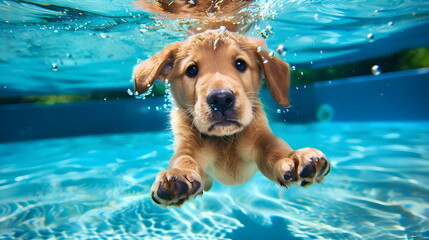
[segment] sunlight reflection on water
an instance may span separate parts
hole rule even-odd
[[[310,145],[323,149],[333,164],[333,169],[322,185],[305,188],[293,187],[287,190],[280,188],[258,173],[251,182],[241,186],[227,187],[216,183],[211,191],[179,208],[163,209],[154,204],[149,197],[150,187],[158,171],[165,168],[172,148],[164,145],[169,139],[168,133],[108,135],[34,141],[22,143],[0,144],[1,165],[2,163],[0,190],[2,197],[0,204],[0,226],[2,238],[81,238],[136,239],[144,237],[169,239],[223,239],[250,236],[260,230],[268,231],[267,236],[290,234],[294,238],[339,239],[401,239],[427,236],[428,231],[429,187],[428,136],[429,124],[395,123],[377,125],[369,123],[353,124],[332,123],[315,125],[290,125],[273,124],[273,129],[297,148]],[[300,133],[309,131],[313,133],[305,136]],[[351,142],[346,139],[361,139]],[[384,137],[393,134],[398,137]]]

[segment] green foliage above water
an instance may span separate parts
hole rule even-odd
[[[399,71],[429,67],[429,47],[422,47],[418,48],[401,51],[391,55],[358,61],[356,62],[332,66],[326,68],[314,69],[297,69],[291,72],[292,85],[297,85],[310,84],[315,82],[359,76],[368,75],[372,74],[371,69],[374,65],[378,65],[382,73]]]

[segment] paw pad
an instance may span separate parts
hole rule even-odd
[[[172,197],[178,197],[186,193],[189,189],[188,185],[184,182],[180,180],[176,179],[173,180],[174,185],[173,190],[174,196]],[[170,198],[169,200],[171,200]]]
[[[172,200],[172,198],[170,194],[168,193],[166,189],[165,189],[161,186],[160,186],[157,191],[156,194],[157,192],[158,197],[163,199],[164,200],[168,200],[166,201]]]
[[[315,174],[317,170],[316,165],[314,161],[310,161],[309,163],[302,168],[300,175],[300,177],[305,178],[312,178]]]
[[[167,206],[179,206],[183,204],[187,199],[193,198],[202,193],[202,184],[200,180],[196,180],[200,177],[194,172],[185,170],[173,169],[161,172],[158,176],[156,180],[152,187],[151,197],[154,202],[160,205]]]
[[[304,148],[292,152],[289,157],[284,159],[284,163],[278,166],[290,166],[290,169],[285,169],[282,176],[283,178],[279,180],[280,185],[288,187],[291,183],[295,183],[303,187],[309,186],[315,182],[321,183],[323,179],[330,171],[330,165],[328,161],[324,155],[318,150],[310,148]]]
[[[285,172],[284,176],[284,180],[288,182],[293,182],[297,181],[297,178],[293,170],[295,170],[293,169],[291,170],[289,170]]]

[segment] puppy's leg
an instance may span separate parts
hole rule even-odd
[[[257,164],[261,172],[268,178],[278,183],[282,186],[288,187],[291,183],[299,184],[304,187],[310,185],[315,182],[321,183],[323,179],[330,171],[330,165],[327,159],[321,151],[311,148],[305,148],[293,151],[286,142],[270,133],[267,132],[259,137],[256,145],[257,157]]]
[[[154,202],[163,206],[180,206],[187,200],[202,194],[204,186],[204,180],[202,176],[204,174],[194,159],[188,155],[181,155],[183,156],[173,157],[170,163],[170,168],[159,173],[152,187],[152,191],[151,195]]]

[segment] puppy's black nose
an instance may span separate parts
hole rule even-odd
[[[224,113],[228,110],[234,107],[235,100],[235,96],[233,92],[227,89],[221,89],[219,90],[214,90],[209,94],[207,98],[207,102],[211,108],[212,110],[217,111]]]

